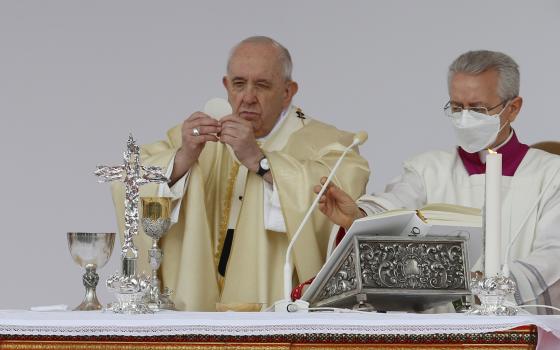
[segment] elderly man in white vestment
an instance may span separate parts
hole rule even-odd
[[[232,49],[223,81],[233,113],[219,120],[197,111],[167,133],[167,140],[141,147],[142,164],[166,167],[171,183],[158,186],[146,186],[141,189],[141,196],[156,195],[170,196],[174,199],[173,218],[176,222],[162,240],[164,255],[161,272],[162,282],[175,291],[173,298],[178,309],[198,311],[215,311],[218,305],[219,309],[256,310],[283,297],[283,266],[287,246],[314,198],[313,186],[317,178],[327,175],[344,149],[352,143],[353,135],[311,118],[291,102],[299,87],[291,78],[292,64],[289,51],[269,37],[252,37],[242,41]],[[294,248],[294,283],[315,275],[324,262],[332,223],[317,210],[306,226]],[[341,169],[345,176],[334,181],[355,199],[364,193],[369,176],[368,162],[358,154],[357,149],[350,152]],[[118,215],[122,219],[122,187],[115,184],[114,199]],[[144,253],[151,243],[144,234],[136,238]],[[149,270],[146,255],[140,257],[143,270]]]
[[[489,147],[503,156],[502,197],[502,238],[500,255],[503,262],[507,246],[520,228],[522,232],[512,244],[510,268],[518,287],[516,298],[518,304],[543,304],[560,306],[560,175],[560,157],[520,143],[511,125],[521,110],[522,99],[519,95],[519,66],[508,56],[500,52],[484,51],[472,51],[461,55],[449,66],[448,83],[450,99],[444,108],[448,121],[456,131],[458,147],[451,151],[432,151],[421,154],[405,162],[403,173],[387,186],[384,193],[362,196],[356,203],[336,186],[331,186],[320,202],[320,209],[334,222],[347,230],[356,218],[398,208],[418,209],[429,203],[446,203],[481,208],[484,200],[485,158]],[[345,230],[339,230],[336,240],[341,240]],[[551,311],[533,309],[542,313]]]

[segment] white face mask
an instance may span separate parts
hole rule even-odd
[[[473,153],[478,152],[486,148],[495,142],[499,133],[508,123],[507,121],[500,129],[500,118],[501,114],[505,109],[509,103],[499,113],[491,116],[485,114],[464,109],[460,112],[455,112],[451,114],[451,118],[457,137],[459,146],[469,153]]]

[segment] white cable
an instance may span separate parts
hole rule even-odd
[[[338,308],[332,307],[314,307],[312,308],[308,308],[302,309],[300,310],[309,311],[328,311],[340,313],[347,313],[366,314],[370,315],[377,312],[375,311],[363,311],[351,309]]]
[[[548,182],[547,182],[539,196],[531,208],[527,213],[525,217],[521,222],[521,223],[512,239],[508,245],[506,249],[505,259],[504,260],[504,264],[502,268],[502,274],[507,277],[511,276],[510,275],[509,265],[511,250],[513,244],[516,240],[522,231],[522,230],[530,216],[542,199],[548,188],[553,182],[556,176],[560,170],[560,168],[557,168],[553,175]]]
[[[286,255],[284,269],[284,300],[291,300],[292,282],[292,263],[291,254],[294,244],[301,233],[303,228],[320,199],[324,193],[333,176],[347,153],[355,146],[363,144],[367,139],[367,133],[361,131],[356,133],[354,138],[352,144],[348,146],[335,164],[321,190],[317,195],[311,206],[309,208],[306,214],[292,238],[286,251]]]
[[[517,307],[521,308],[532,307],[537,307],[552,309],[556,311],[560,312],[560,308],[555,307],[548,305],[532,305],[526,304],[528,305],[518,305]]]

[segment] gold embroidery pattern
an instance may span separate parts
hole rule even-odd
[[[364,349],[368,348],[383,349],[458,349],[535,349],[538,337],[536,326],[523,326],[510,330],[486,333],[430,334],[369,334],[365,335],[349,334],[314,334],[245,336],[194,335],[151,337],[130,337],[108,336],[92,337],[88,340],[83,340],[73,336],[55,336],[55,340],[48,336],[13,336],[20,339],[11,339],[11,336],[0,335],[0,350],[9,349],[32,349],[41,350],[68,349],[121,350],[144,349],[230,349],[304,349],[308,350],[331,349]]]
[[[233,194],[237,176],[239,170],[240,164],[234,161],[234,162],[229,174],[225,198],[223,204],[223,210],[221,214],[217,250],[216,248],[214,259],[216,270],[217,271],[223,247],[227,232],[231,207],[231,202]],[[218,279],[218,283],[220,291],[223,289],[224,278],[217,273]]]
[[[126,350],[147,349],[170,350],[218,350],[225,349],[229,350],[262,349],[278,350],[279,349],[290,349],[290,344],[258,343],[162,343],[144,342],[140,343],[136,342],[113,342],[79,341],[75,342],[69,341],[60,342],[52,341],[9,341],[0,343],[0,350],[62,350]]]

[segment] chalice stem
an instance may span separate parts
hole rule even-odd
[[[80,305],[75,308],[75,310],[84,311],[96,310],[100,310],[102,307],[98,300],[96,293],[96,287],[98,283],[99,276],[96,272],[96,266],[91,264],[86,266],[86,271],[83,276],[83,282],[85,289],[85,294],[84,299]]]
[[[152,268],[151,275],[152,288],[156,297],[159,297],[160,287],[160,282],[158,276],[158,271],[161,265],[161,261],[163,256],[163,253],[161,249],[158,244],[158,240],[154,239],[152,242],[152,247],[149,252],[150,258],[150,264]]]

